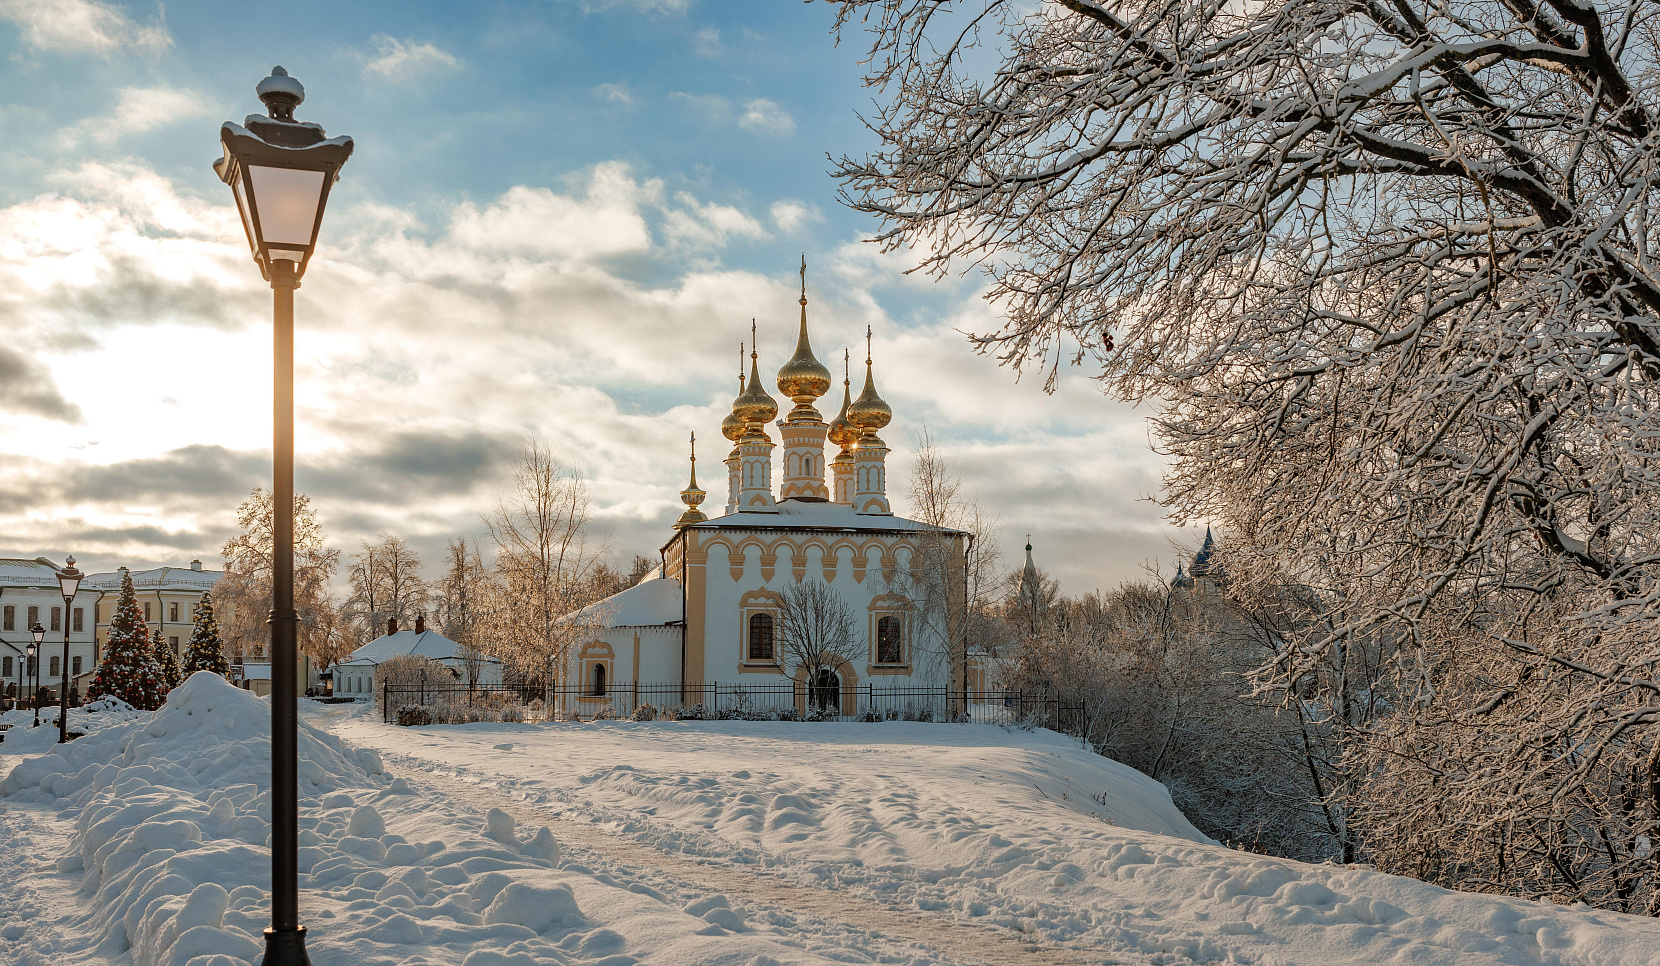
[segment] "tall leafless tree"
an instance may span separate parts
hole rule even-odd
[[[501,593],[480,612],[492,649],[523,682],[542,682],[561,671],[571,648],[588,636],[588,625],[600,618],[590,612],[588,621],[569,618],[593,602],[593,572],[605,549],[590,545],[587,531],[590,509],[589,487],[581,473],[560,461],[540,436],[527,440],[514,473],[514,488],[483,521],[495,548],[495,570]]]
[[[1651,6],[1573,0],[1171,2],[839,0],[839,28],[870,27],[869,82],[881,90],[878,153],[841,163],[848,203],[883,220],[886,247],[919,246],[925,271],[981,264],[1006,325],[975,337],[983,351],[1054,378],[1062,361],[1088,362],[1107,392],[1159,404],[1155,436],[1171,460],[1165,493],[1174,516],[1224,522],[1232,591],[1244,603],[1286,584],[1309,588],[1338,619],[1303,623],[1271,668],[1280,686],[1304,678],[1342,640],[1383,641],[1402,702],[1356,751],[1356,773],[1378,772],[1358,821],[1378,863],[1456,885],[1507,889],[1660,914],[1660,651],[1660,529],[1660,273],[1655,262],[1660,38]]]
[[[891,580],[895,590],[911,600],[916,617],[911,634],[912,661],[936,673],[942,671],[951,688],[966,690],[969,654],[992,645],[981,632],[988,625],[977,617],[986,613],[998,590],[996,520],[962,492],[962,482],[926,428],[918,438],[908,489],[911,516],[930,528],[913,536],[909,566]]]
[[[776,635],[781,663],[786,674],[806,683],[810,701],[817,708],[827,702],[819,683],[834,674],[840,682],[843,667],[854,663],[865,650],[857,632],[854,614],[842,596],[823,581],[809,580],[787,586],[779,596]]]

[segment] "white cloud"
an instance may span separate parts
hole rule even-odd
[[[723,50],[720,39],[720,33],[718,29],[713,27],[707,27],[696,32],[693,39],[693,49],[698,56],[706,58],[717,58],[722,54]]]
[[[701,203],[691,194],[682,192],[675,197],[682,207],[667,210],[663,233],[673,246],[692,248],[710,248],[722,246],[731,238],[764,239],[769,235],[756,219],[737,208],[716,203]]]
[[[740,126],[753,132],[775,136],[787,135],[795,131],[795,122],[789,113],[774,101],[764,98],[758,98],[747,101],[739,121]]]
[[[790,199],[780,199],[770,206],[769,213],[778,229],[786,234],[793,234],[809,223],[822,221],[823,217],[817,206],[809,202],[802,202]]]
[[[650,244],[649,231],[639,206],[656,198],[661,186],[656,181],[635,182],[626,164],[611,162],[594,167],[582,198],[556,193],[546,188],[515,186],[482,211],[469,203],[459,207],[452,218],[449,236],[452,241],[480,251],[582,261],[647,250]]]
[[[690,7],[694,0],[573,0],[579,4],[585,13],[601,12],[619,8],[630,9],[650,14],[671,15],[683,15]]]
[[[374,76],[390,80],[407,79],[445,69],[455,69],[460,66],[457,58],[431,43],[397,39],[385,34],[377,34],[371,41],[375,51],[363,68],[365,77]]]
[[[626,105],[633,105],[634,97],[625,82],[607,82],[595,86],[589,90],[594,96],[604,101]]]
[[[215,105],[207,96],[197,91],[167,87],[139,88],[128,87],[119,90],[117,104],[108,114],[83,120],[64,130],[59,138],[65,147],[70,147],[88,141],[103,145],[109,145],[128,135],[144,133],[183,120],[205,116],[213,113]]]
[[[171,46],[172,40],[163,22],[144,24],[137,23],[118,7],[95,0],[0,0],[0,17],[20,26],[24,41],[36,49],[96,52],[104,55],[123,47],[158,50]]]

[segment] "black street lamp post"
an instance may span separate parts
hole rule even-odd
[[[64,634],[60,689],[59,744],[68,742],[67,712],[69,707],[71,607],[83,575],[75,566],[75,557],[68,556],[65,568],[58,572],[61,593],[64,599],[63,624]]]
[[[297,786],[297,615],[294,608],[293,367],[293,297],[313,253],[329,192],[354,146],[349,136],[327,139],[320,125],[294,120],[293,111],[304,99],[304,87],[279,66],[255,88],[269,115],[249,115],[242,126],[226,121],[220,130],[224,156],[213,165],[220,178],[233,189],[252,253],[274,296],[273,379],[273,607],[271,613],[272,707],[272,925],[267,928],[263,966],[311,966],[305,947],[305,929],[298,923]]]
[[[32,642],[27,646],[28,662],[31,676],[32,688],[30,695],[30,703],[34,710],[34,722],[33,727],[39,727],[39,670],[38,657],[45,634],[45,628],[37,621],[31,629]]]

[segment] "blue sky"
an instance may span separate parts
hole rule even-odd
[[[873,326],[879,385],[896,410],[891,479],[902,490],[915,437],[926,424],[978,500],[1001,520],[1012,565],[1026,530],[1070,593],[1113,584],[1173,552],[1155,505],[1160,461],[1148,451],[1144,415],[1101,397],[1083,373],[1070,373],[1052,397],[971,352],[960,332],[995,325],[973,276],[939,282],[901,274],[910,263],[862,241],[876,226],[837,204],[829,156],[860,155],[874,145],[855,113],[872,107],[860,80],[861,35],[833,44],[830,8],[789,2],[290,3],[274,18],[269,5],[0,0],[0,160],[9,176],[0,185],[0,390],[0,555],[77,554],[98,566],[216,560],[236,503],[268,466],[268,306],[223,187],[212,175],[217,123],[259,110],[251,88],[276,63],[307,85],[298,116],[357,139],[299,302],[300,486],[313,495],[333,542],[348,553],[378,531],[399,532],[435,560],[445,538],[478,532],[478,515],[497,499],[518,440],[539,432],[593,480],[597,533],[620,556],[656,552],[677,512],[687,431],[704,438],[705,479],[719,480],[718,422],[735,387],[736,344],[759,319],[763,371],[775,371],[792,344],[797,259],[806,252],[814,344],[828,363]]]

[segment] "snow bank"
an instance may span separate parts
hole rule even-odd
[[[269,919],[269,704],[209,673],[198,673],[172,692],[164,706],[15,764],[0,786],[0,963],[118,966],[238,966],[259,960]],[[507,813],[488,815],[415,795],[406,780],[385,775],[377,751],[356,749],[302,721],[299,730],[301,911],[314,961],[389,966],[435,963],[494,966],[546,963],[628,966],[641,957],[673,949],[676,962],[826,962],[750,936],[735,937],[651,893],[593,875],[580,866],[557,867],[561,848],[546,826],[521,830]]]

